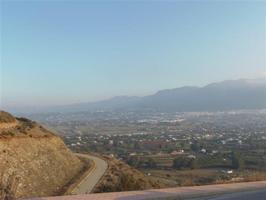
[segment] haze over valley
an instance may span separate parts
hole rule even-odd
[[[221,82],[211,83],[203,87],[188,86],[172,89],[162,90],[152,95],[140,97],[134,96],[117,96],[110,99],[88,103],[83,103],[60,106],[41,107],[37,108],[29,107],[24,108],[8,107],[5,108],[16,113],[36,113],[40,112],[44,113],[53,112],[68,112],[91,111],[144,111],[142,110],[151,111],[174,112],[213,111],[217,111],[249,109],[266,109],[266,78],[259,78],[257,79],[250,79],[228,80]]]
[[[151,0],[131,1],[106,0],[102,1],[66,0],[42,0],[38,1],[18,0],[0,0],[0,27],[1,31],[0,54],[0,200],[186,200],[240,200],[248,199],[257,200],[265,200],[266,176],[266,11],[266,2],[261,0],[251,1],[242,0],[210,1]]]

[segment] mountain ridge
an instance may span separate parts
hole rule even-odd
[[[195,86],[186,86],[170,89],[160,90],[153,94],[141,97],[137,96],[115,96],[109,99],[93,102],[78,103],[67,105],[48,107],[44,109],[38,109],[32,112],[38,113],[43,112],[69,112],[92,111],[138,111],[149,110],[167,112],[179,112],[202,111],[220,111],[231,110],[254,109],[266,109],[266,78],[259,78],[257,79],[248,79],[226,80],[224,81],[211,83],[201,87]],[[21,113],[28,112],[25,109]]]
[[[120,96],[114,97],[108,100],[90,103],[84,103],[79,109],[86,110],[125,110],[123,111],[132,110],[143,110],[174,111],[210,111],[248,109],[261,109],[266,108],[266,78],[262,78],[258,79],[248,79],[228,80],[220,82],[212,83],[202,87],[190,86],[186,86],[177,88],[162,90],[159,91],[154,94],[142,97]],[[78,111],[78,108],[82,104],[72,104],[73,111]],[[70,107],[65,106],[66,110]]]

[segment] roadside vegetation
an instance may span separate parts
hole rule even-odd
[[[120,161],[114,158],[107,156],[102,157],[108,162],[108,167],[107,171],[100,182],[99,183],[95,188],[93,192],[97,193],[106,192],[113,192],[126,191],[141,190],[155,188],[160,188],[164,186],[159,183],[159,182],[152,179],[148,176],[139,171]]]

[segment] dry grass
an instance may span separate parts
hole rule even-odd
[[[105,159],[108,163],[108,169],[106,173],[99,184],[98,184],[94,190],[95,193],[104,192],[113,192],[124,191],[141,190],[155,188],[161,188],[160,184],[154,181],[149,177],[145,175],[141,172],[118,160],[106,156]]]
[[[6,171],[5,169],[0,175],[0,200],[13,200],[15,199],[15,195],[16,193],[19,180],[19,177],[16,176],[15,173],[13,173],[9,175],[6,175],[9,173],[5,173]]]
[[[12,123],[16,122],[16,119],[10,114],[6,112],[2,111],[0,111],[0,123]]]

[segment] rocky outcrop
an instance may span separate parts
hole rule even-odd
[[[70,181],[77,175],[78,175],[83,166],[82,162],[68,149],[60,138],[32,121],[24,119],[16,119],[17,125],[7,128],[0,128],[0,189],[8,185],[11,179],[15,179],[16,186],[15,187],[14,196],[18,198],[25,197],[50,196],[55,195]]]

